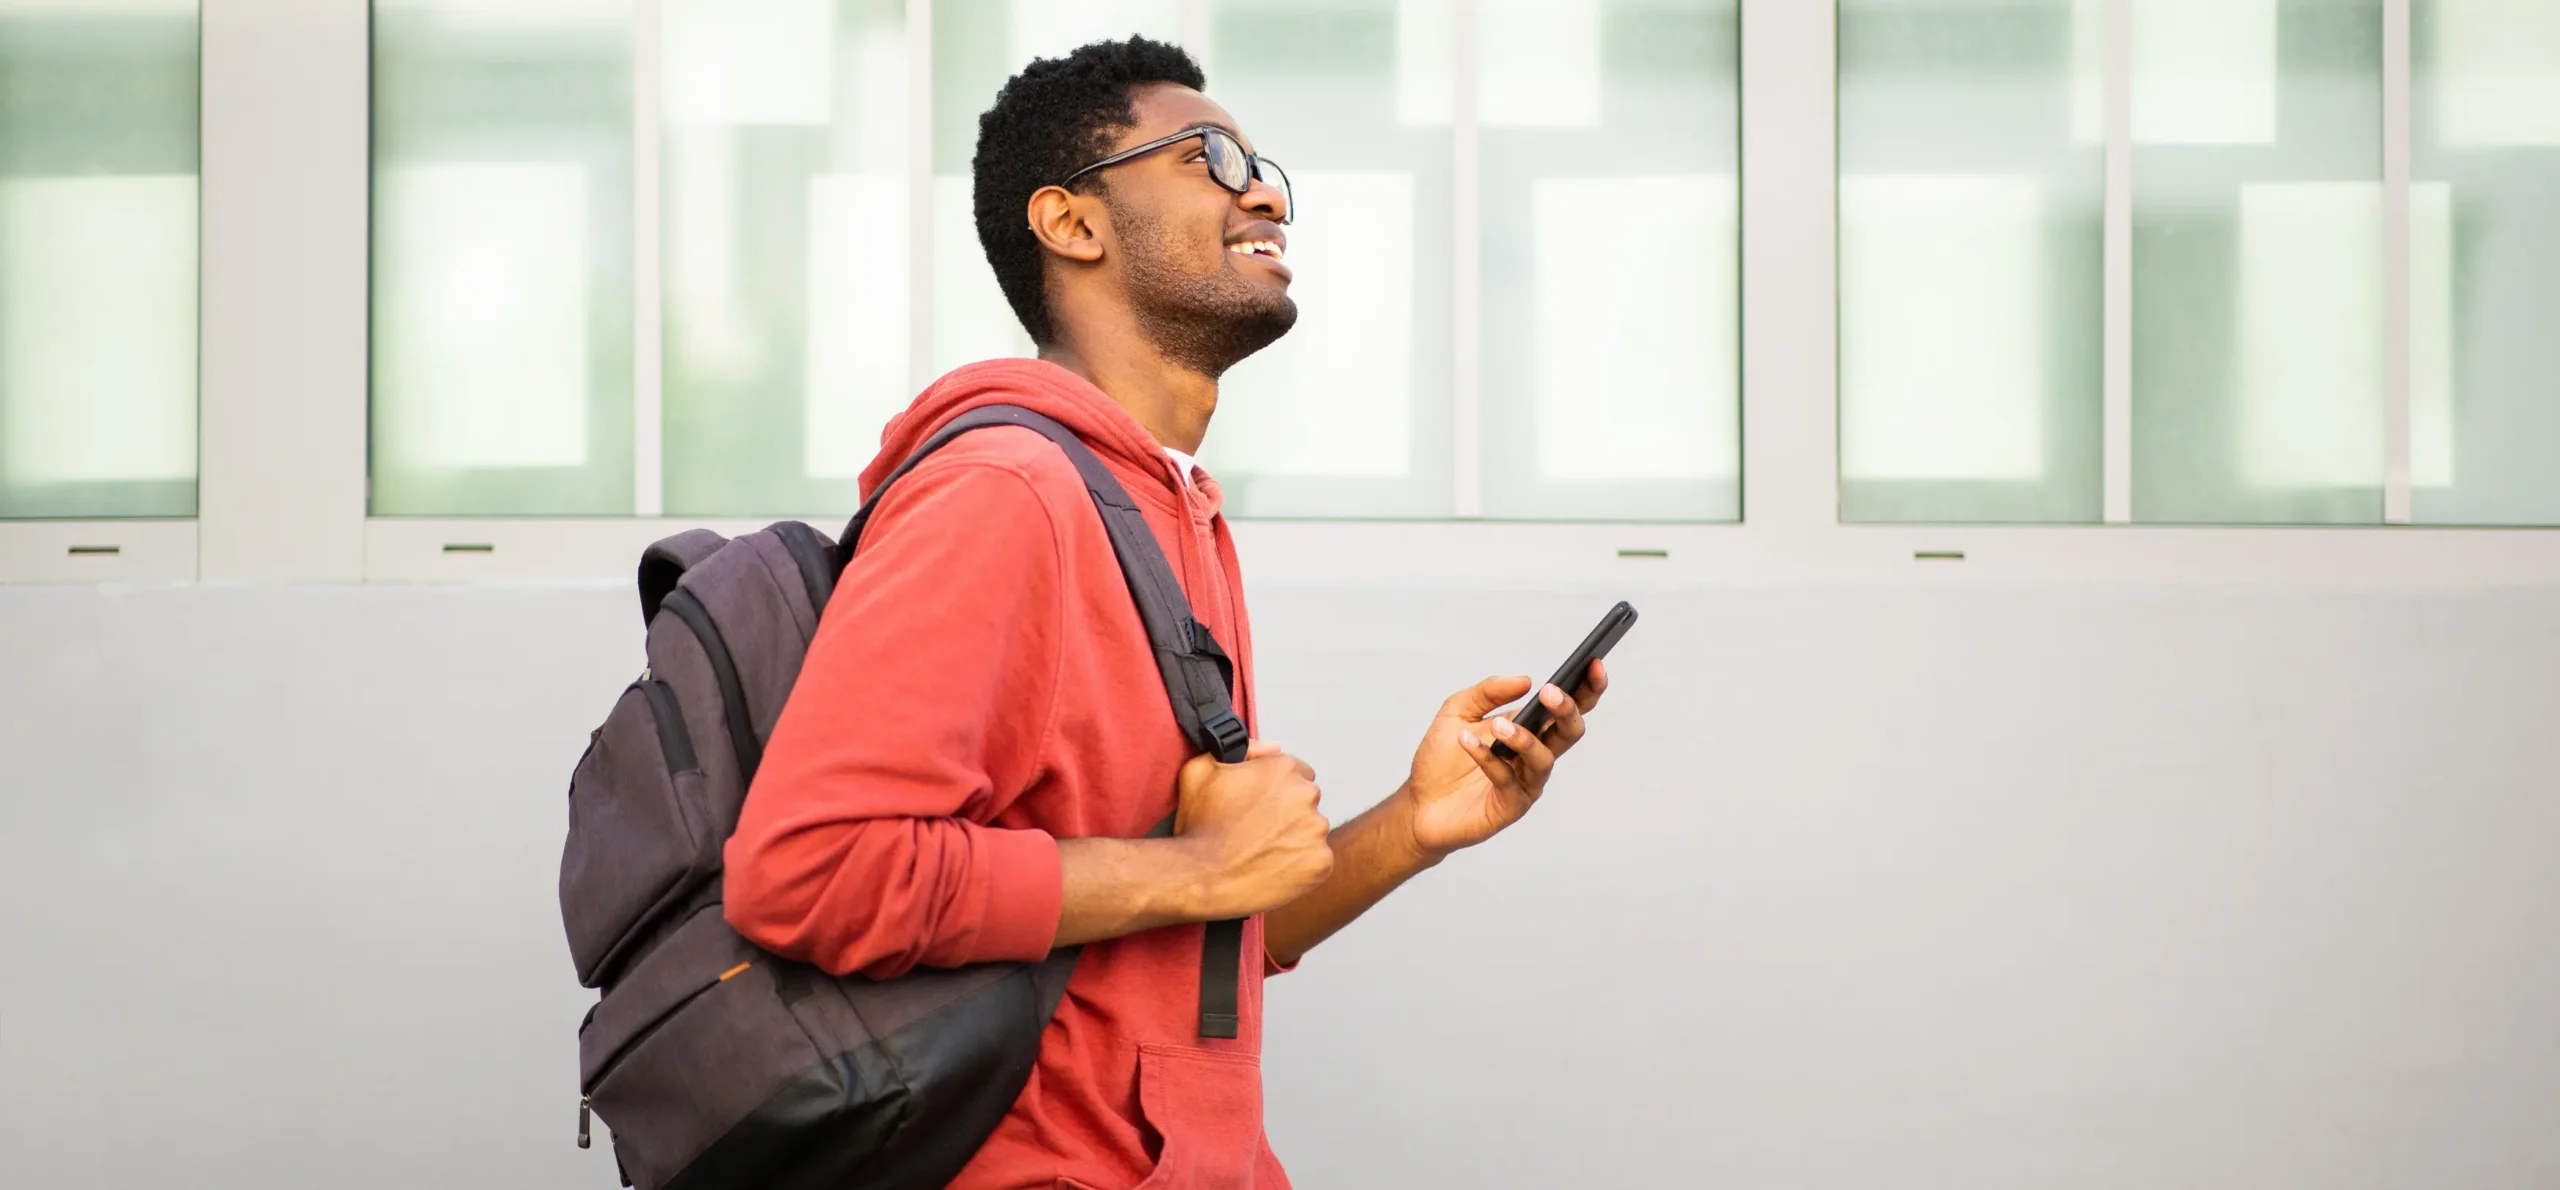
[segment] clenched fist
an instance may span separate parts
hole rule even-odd
[[[1206,754],[1193,758],[1179,773],[1175,837],[1191,849],[1204,874],[1196,916],[1211,920],[1245,917],[1284,905],[1322,883],[1332,873],[1333,857],[1327,842],[1330,824],[1317,810],[1321,794],[1311,767],[1273,745],[1256,742],[1243,762],[1229,766]]]

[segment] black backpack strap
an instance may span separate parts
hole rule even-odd
[[[1239,1033],[1239,989],[1241,974],[1243,921],[1238,918],[1205,923],[1200,978],[1198,1034],[1204,1038],[1235,1039]]]
[[[895,482],[940,448],[967,432],[992,426],[1014,426],[1037,431],[1061,447],[1078,470],[1101,515],[1163,675],[1178,723],[1196,748],[1230,764],[1244,760],[1250,736],[1229,698],[1234,665],[1206,626],[1199,623],[1140,510],[1105,465],[1072,430],[1042,414],[1017,406],[991,405],[970,410],[943,426],[886,478],[851,521],[837,546],[835,565],[838,576],[850,560],[868,520]]]
[[[1158,660],[1179,723],[1196,748],[1230,764],[1244,761],[1249,743],[1249,732],[1232,707],[1233,664],[1205,625],[1198,622],[1140,509],[1103,464],[1073,432],[1047,418],[1029,414],[1046,425],[1031,424],[1060,445],[1078,469],[1100,513]]]
[[[832,593],[837,571],[829,562],[830,549],[820,533],[801,521],[781,521],[769,528],[783,544],[799,572],[814,615],[821,618]]]
[[[852,558],[868,520],[890,487],[929,456],[963,434],[995,425],[1033,429],[1058,445],[1077,468],[1101,516],[1160,667],[1178,724],[1195,748],[1232,765],[1246,758],[1250,733],[1235,712],[1230,695],[1234,663],[1198,620],[1137,505],[1098,457],[1069,428],[1046,416],[1019,406],[989,405],[969,410],[940,428],[883,481],[849,523],[837,546],[833,567],[839,575]],[[1235,1038],[1238,1032],[1242,921],[1208,922],[1203,941],[1199,1032],[1202,1037]]]

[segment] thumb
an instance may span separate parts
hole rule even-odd
[[[1532,688],[1532,680],[1524,676],[1513,675],[1490,677],[1453,695],[1443,705],[1443,713],[1454,715],[1471,722],[1480,720],[1493,711],[1521,698]]]
[[[1259,759],[1283,754],[1285,750],[1279,745],[1271,742],[1257,739],[1250,741],[1246,756],[1247,760]]]
[[[1178,792],[1185,794],[1213,779],[1220,767],[1219,759],[1215,754],[1203,752],[1194,755],[1184,762],[1177,774]]]

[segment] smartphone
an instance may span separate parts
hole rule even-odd
[[[1547,684],[1559,687],[1570,697],[1576,696],[1587,681],[1593,663],[1604,658],[1638,619],[1637,611],[1628,602],[1620,601],[1604,615],[1596,626],[1558,669]],[[1534,734],[1544,731],[1552,715],[1537,696],[1542,687],[1532,691],[1528,702],[1513,717],[1517,725]],[[1491,750],[1500,758],[1511,759],[1517,756],[1513,749],[1497,740]]]

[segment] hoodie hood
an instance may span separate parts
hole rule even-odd
[[[946,423],[971,409],[998,404],[1018,405],[1051,417],[1075,431],[1097,455],[1152,479],[1151,491],[1164,502],[1179,506],[1181,494],[1172,462],[1152,435],[1126,410],[1085,379],[1056,364],[1037,359],[1011,358],[968,364],[945,375],[921,393],[906,410],[892,418],[882,430],[881,451],[859,477],[866,500],[895,468]],[[1147,494],[1133,489],[1133,497]]]

